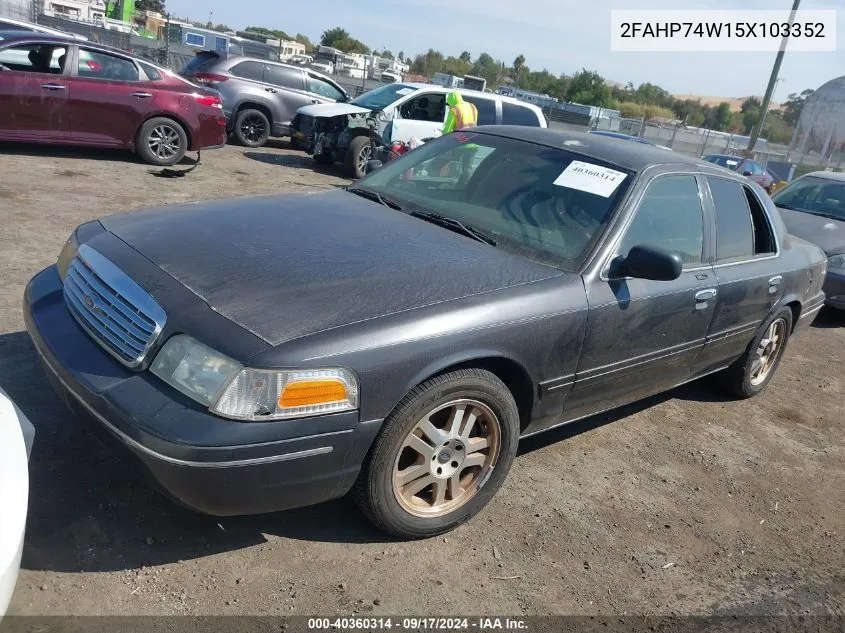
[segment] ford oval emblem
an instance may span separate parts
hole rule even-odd
[[[83,299],[85,304],[88,308],[88,309],[93,311],[95,307],[95,303],[94,298],[90,295],[86,294]]]

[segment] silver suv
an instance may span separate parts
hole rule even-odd
[[[192,81],[217,90],[220,94],[227,123],[227,130],[243,145],[249,147],[262,147],[270,137],[289,136],[291,122],[300,107],[312,104],[346,102],[350,97],[340,86],[322,74],[302,67],[248,57],[232,56],[217,51],[201,51],[186,65],[181,74]]]

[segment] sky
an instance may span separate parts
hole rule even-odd
[[[646,3],[636,0],[301,0],[297,2],[279,0],[165,0],[170,14],[198,21],[222,22],[238,30],[249,25],[280,29],[290,34],[305,33],[315,42],[326,29],[341,26],[373,49],[386,49],[411,55],[433,48],[455,56],[468,49],[475,57],[484,51],[509,65],[521,53],[532,70],[546,69],[555,73],[573,74],[583,68],[597,71],[609,81],[657,84],[675,94],[733,97],[764,94],[775,53],[646,53],[610,52],[610,9],[790,9],[792,0],[650,0]],[[792,52],[787,49],[773,101],[783,102],[788,94],[816,87],[845,73],[845,4],[840,0],[802,0],[801,9],[840,9],[837,14],[838,51],[822,53]]]

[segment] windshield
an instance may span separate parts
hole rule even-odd
[[[523,257],[569,271],[579,268],[606,227],[633,179],[633,175],[603,162],[568,151],[486,134],[472,133],[455,133],[427,143],[360,180],[355,186],[375,192],[407,213],[419,215],[426,213],[457,221],[489,239],[497,247]]]
[[[805,176],[798,179],[775,194],[772,199],[776,206],[845,221],[845,183],[825,178],[812,176]]]
[[[402,97],[416,91],[414,87],[402,84],[390,84],[375,89],[363,94],[352,101],[352,104],[365,108],[376,111],[382,110]]]
[[[704,160],[729,169],[735,170],[741,160],[735,157],[718,155],[703,156]]]

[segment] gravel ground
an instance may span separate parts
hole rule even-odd
[[[76,224],[112,212],[185,201],[339,186],[345,182],[334,169],[315,171],[311,160],[280,145],[253,151],[231,147],[208,153],[197,171],[181,179],[157,178],[129,155],[3,146],[0,150],[0,271],[0,382],[38,428],[33,455],[29,527],[20,580],[8,614],[279,614],[464,614],[468,615],[790,613],[845,615],[845,461],[844,406],[845,321],[824,311],[812,328],[791,342],[776,379],[761,398],[732,401],[706,380],[630,407],[525,441],[508,480],[491,505],[469,524],[446,536],[413,544],[391,541],[369,526],[348,500],[278,514],[220,520],[189,513],[169,503],[77,427],[48,386],[24,329],[20,305],[25,282],[37,271],[54,262],[64,240]]]

